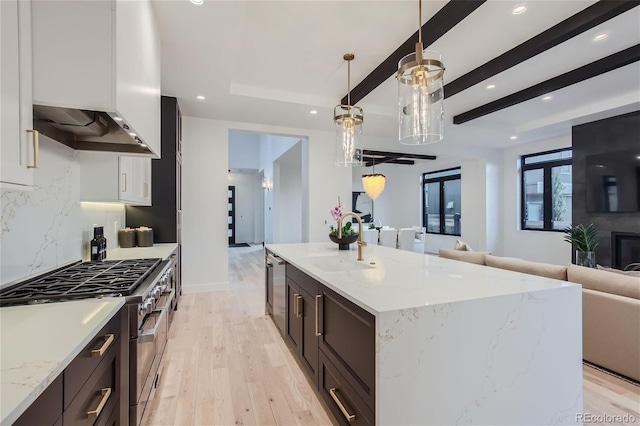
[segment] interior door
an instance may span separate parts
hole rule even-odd
[[[228,189],[228,244],[235,244],[235,186],[229,186]]]

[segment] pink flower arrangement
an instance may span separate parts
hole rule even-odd
[[[342,214],[342,209],[343,205],[340,201],[339,196],[338,198],[338,205],[334,207],[329,209],[329,211],[332,217],[337,222]]]

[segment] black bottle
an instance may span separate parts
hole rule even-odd
[[[101,241],[99,235],[99,227],[95,226],[94,227],[94,235],[92,240],[91,241],[91,261],[96,261],[100,260],[101,253],[100,248],[101,250]]]
[[[101,250],[101,255],[100,260],[104,260],[106,259],[107,247],[107,240],[104,236],[104,228],[100,227]]]

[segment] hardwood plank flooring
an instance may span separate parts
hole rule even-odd
[[[227,290],[183,296],[169,332],[169,340],[160,368],[160,378],[143,418],[143,425],[331,425],[335,422],[316,395],[271,320],[264,315],[264,271],[262,246],[229,249],[229,267],[230,283]],[[632,424],[640,425],[640,388],[589,366],[584,365],[584,411],[595,416],[629,414],[636,417]],[[625,424],[606,422],[589,424]]]

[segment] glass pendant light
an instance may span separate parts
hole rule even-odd
[[[350,99],[350,61],[354,59],[354,54],[348,53],[342,57],[348,64],[348,105],[335,105],[334,112],[334,122],[336,125],[336,136],[335,163],[337,166],[354,167],[359,167],[363,165],[362,156],[362,144],[361,139],[363,119],[363,112],[362,108],[355,106],[351,106]]]
[[[362,175],[362,182],[365,193],[374,201],[381,193],[384,190],[386,179],[385,175],[375,173],[375,158],[374,160],[372,174]]]
[[[443,139],[444,98],[443,83],[444,66],[439,53],[433,51],[423,50],[421,26],[422,28],[422,0],[419,1],[419,40],[416,44],[416,51],[406,56],[399,61],[397,74],[398,90],[399,141],[403,144],[415,145],[435,143]]]

